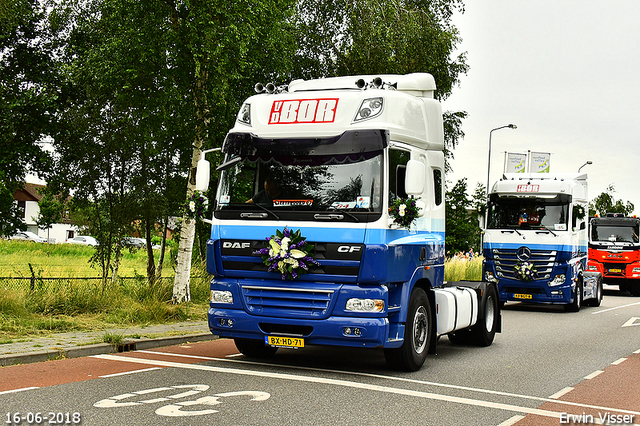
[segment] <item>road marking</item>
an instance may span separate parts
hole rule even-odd
[[[631,317],[626,323],[621,326],[624,327],[628,327],[633,326],[640,325],[640,321],[639,323],[634,322],[637,320],[640,320],[640,317]]]
[[[618,365],[626,360],[628,358],[621,358],[611,363],[611,365]]]
[[[27,388],[22,388],[5,391],[0,392],[0,395],[25,391],[29,390],[38,389],[38,387],[25,387]]]
[[[598,370],[584,377],[584,379],[588,380],[592,379],[596,377],[605,371],[602,370]]]
[[[151,368],[143,369],[125,372],[117,373],[115,373],[107,375],[98,376],[98,377],[103,378],[107,378],[126,375],[156,370],[162,369],[159,367],[153,367]]]
[[[318,383],[372,391],[424,398],[434,400],[488,408],[492,408],[519,413],[530,414],[559,419],[564,413],[500,403],[468,398],[451,396],[399,388],[336,379],[280,373],[266,372],[251,370],[218,367],[199,364],[187,364],[156,360],[151,360],[112,355],[93,355],[94,358],[116,361],[160,366],[240,375],[269,378],[302,382]],[[627,412],[626,410],[608,409],[613,412]],[[628,412],[632,414],[640,415],[640,413]]]
[[[588,404],[579,403],[567,401],[559,401],[554,399],[497,391],[443,383],[438,383],[400,377],[386,376],[377,374],[330,369],[320,369],[311,367],[282,365],[251,361],[209,357],[153,351],[138,350],[136,353],[144,353],[158,355],[169,355],[177,357],[196,358],[208,361],[218,361],[260,366],[276,367],[300,370],[358,376],[411,383],[444,388],[509,397],[545,402],[551,402],[559,404],[574,406],[582,408],[588,408],[603,411],[613,411],[631,414],[640,416],[640,412],[619,409]],[[602,371],[588,375],[594,377]]]
[[[637,350],[632,353],[636,354],[640,354],[640,349]]]
[[[550,396],[549,395],[549,399],[557,399],[561,397],[574,389],[573,387],[567,387]]]
[[[511,426],[518,422],[526,417],[520,415],[516,415],[499,424],[498,426]]]
[[[594,312],[591,313],[594,314],[598,314],[614,310],[624,308],[633,306],[638,305],[640,304],[640,302],[635,302],[637,303],[628,304],[602,310]]]

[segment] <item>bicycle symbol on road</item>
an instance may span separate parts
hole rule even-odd
[[[179,385],[167,387],[162,387],[149,389],[113,396],[95,403],[93,407],[102,408],[109,408],[135,406],[146,404],[153,404],[163,402],[172,401],[193,396],[209,389],[211,386],[200,384],[194,384],[192,385]],[[160,407],[154,413],[163,416],[175,417],[180,416],[197,416],[217,413],[219,411],[209,407],[211,407],[224,403],[221,399],[229,397],[238,397],[240,396],[249,397],[251,401],[264,401],[270,398],[270,394],[265,392],[255,391],[237,391],[233,392],[219,393],[212,396],[205,396],[192,400],[177,402]],[[135,401],[130,400],[135,397],[144,397],[158,393],[169,391],[180,391],[171,395]],[[204,406],[206,409],[194,410],[187,410],[186,407],[193,408],[197,406]]]

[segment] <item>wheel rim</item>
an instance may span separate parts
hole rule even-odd
[[[427,312],[424,306],[420,306],[415,313],[413,324],[413,344],[414,350],[417,354],[421,354],[425,350],[427,341],[428,333],[428,323]]]
[[[493,326],[495,314],[495,308],[492,295],[487,298],[487,303],[485,309],[485,327],[487,332],[491,332],[493,330]]]

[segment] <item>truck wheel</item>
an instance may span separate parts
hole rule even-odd
[[[425,291],[419,288],[415,288],[411,295],[405,328],[403,345],[399,348],[389,348],[384,350],[385,358],[388,365],[392,368],[407,371],[416,371],[420,369],[424,362],[428,353],[431,341],[433,322],[432,324],[431,306]]]
[[[570,312],[578,312],[582,305],[583,290],[582,285],[582,280],[578,278],[578,282],[576,286],[576,290],[573,302],[569,304],[565,305],[565,311]]]
[[[234,342],[237,348],[243,355],[254,358],[260,358],[262,359],[269,358],[276,353],[278,348],[265,345],[263,341],[258,340],[246,339],[241,339],[235,338]]]
[[[588,306],[597,307],[599,307],[601,303],[603,296],[603,284],[601,279],[597,280],[596,292],[595,297],[587,302]]]
[[[634,282],[629,284],[628,285],[628,290],[631,294],[632,296],[636,297],[640,296],[640,283],[636,282]]]
[[[482,298],[479,310],[480,315],[477,323],[471,328],[476,345],[485,347],[491,345],[494,339],[500,318],[500,309],[498,296],[494,286],[487,286]]]

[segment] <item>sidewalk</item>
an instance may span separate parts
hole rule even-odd
[[[207,340],[213,340],[217,338],[209,330],[206,320],[201,320],[143,327],[136,327],[113,329],[90,332],[75,332],[55,334],[47,337],[39,337],[16,339],[12,343],[0,344],[0,366],[39,362],[53,359],[82,357],[93,355],[153,348]],[[122,336],[121,344],[116,345],[101,343],[107,333],[113,336]]]

